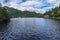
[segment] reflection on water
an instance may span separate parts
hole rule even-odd
[[[0,24],[0,40],[60,40],[60,21],[59,20],[51,19],[37,18],[13,18],[9,21],[11,22]]]

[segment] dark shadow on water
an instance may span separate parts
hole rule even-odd
[[[4,31],[7,27],[7,26],[10,21],[11,20],[7,20],[0,22],[0,32]]]

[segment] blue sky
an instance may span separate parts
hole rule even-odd
[[[13,8],[23,11],[27,10],[28,11],[33,11],[39,13],[43,13],[49,10],[52,10],[50,9],[57,7],[55,6],[59,6],[60,2],[60,0],[0,0],[0,4],[1,2],[3,6],[13,7]]]

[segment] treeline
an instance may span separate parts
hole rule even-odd
[[[43,14],[45,16],[43,17],[52,18],[60,18],[60,6],[58,7],[56,7],[52,9],[52,10],[47,12]]]
[[[9,11],[4,7],[2,7],[1,3],[0,5],[0,21],[9,20],[10,16]]]

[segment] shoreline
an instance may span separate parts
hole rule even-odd
[[[14,17],[17,18],[44,18],[46,17]],[[60,19],[60,18],[46,18],[47,19]],[[10,19],[11,19],[11,18],[10,17]]]

